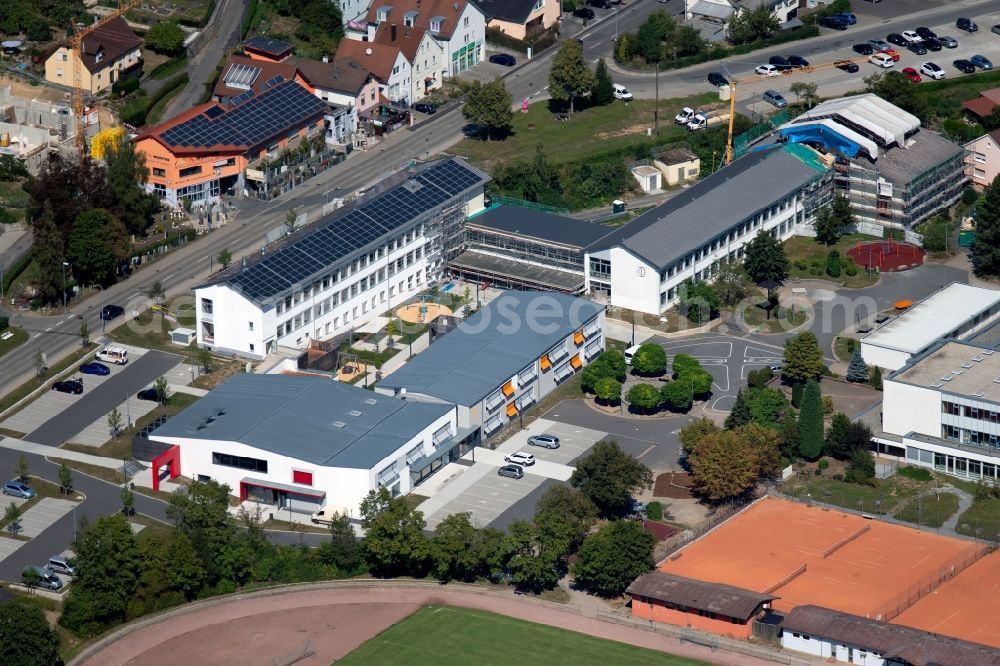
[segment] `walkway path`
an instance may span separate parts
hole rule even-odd
[[[952,487],[949,491],[958,496],[959,502],[958,510],[942,524],[941,530],[950,533],[957,533],[958,522],[961,516],[972,506],[974,499],[968,492],[956,487]]]

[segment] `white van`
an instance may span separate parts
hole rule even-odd
[[[128,363],[128,350],[122,346],[116,345],[111,345],[98,352],[96,356],[98,360],[119,365],[123,365]]]
[[[614,94],[614,98],[625,101],[630,101],[633,99],[633,95],[628,91],[626,87],[618,84],[613,84]]]
[[[635,345],[625,350],[624,354],[624,358],[627,364],[631,365],[634,354],[638,351],[640,347],[639,345]]]

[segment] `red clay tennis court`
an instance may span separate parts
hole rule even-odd
[[[910,269],[922,265],[926,253],[922,248],[909,243],[892,240],[859,243],[846,251],[847,255],[853,259],[856,264],[865,268],[877,268],[881,271],[897,271]]]
[[[897,617],[892,622],[1000,648],[1000,624],[996,621],[1000,616],[1000,553],[994,553],[979,560],[954,578],[917,602]]]
[[[943,576],[968,566],[983,549],[976,544],[832,510],[773,498],[765,498],[685,548],[660,565],[661,570],[686,577],[732,585],[778,596],[772,607],[785,612],[799,605],[812,604],[859,615],[887,620],[938,584]]]

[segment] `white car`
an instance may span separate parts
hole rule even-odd
[[[616,99],[624,101],[631,101],[633,97],[632,93],[624,86],[617,84],[613,84],[614,96]]]
[[[698,112],[690,107],[683,107],[681,111],[675,116],[675,124],[684,125],[691,121]]]
[[[914,31],[908,30],[901,33],[902,36],[908,43],[913,44],[922,42],[924,40]]]
[[[519,451],[504,457],[506,462],[522,466],[530,466],[536,463],[533,454],[521,451]]]
[[[921,65],[920,72],[936,80],[939,79],[945,78],[946,73],[940,66],[933,62],[928,61]]]
[[[775,65],[767,64],[765,65],[760,65],[755,68],[754,72],[761,76],[779,76],[780,72]]]
[[[890,68],[894,67],[894,61],[892,57],[883,53],[874,53],[867,58],[869,62],[881,68]]]

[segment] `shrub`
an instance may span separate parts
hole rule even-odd
[[[0,331],[2,331],[6,329],[9,325],[9,318],[5,316],[0,316]]]
[[[897,470],[897,473],[901,476],[918,481],[931,481],[933,477],[929,470],[919,467],[908,465]]]
[[[829,468],[829,461],[825,459],[821,459],[818,463],[818,469],[820,470],[824,470],[828,468]]]
[[[826,263],[826,273],[829,277],[836,278],[840,277],[841,271],[841,262],[839,252],[833,250],[828,255]]]
[[[852,277],[858,275],[858,268],[856,264],[850,263],[845,267],[844,271],[846,275]]]
[[[140,86],[139,78],[131,76],[124,79],[120,79],[113,84],[112,89],[113,93],[117,95],[126,95],[136,91]]]
[[[791,400],[793,407],[797,408],[799,407],[804,389],[804,384],[801,382],[797,382],[792,385]]]
[[[969,187],[962,193],[962,203],[968,206],[970,206],[978,201],[979,195],[977,191],[973,187]]]
[[[839,473],[832,476],[833,480],[838,481],[844,481],[844,475]]]
[[[748,385],[752,388],[764,388],[773,377],[774,373],[770,368],[762,368],[757,370],[751,371],[748,375]]]
[[[822,401],[823,411],[824,415],[828,416],[833,414],[834,409],[834,405],[833,400],[831,396],[822,396]]]
[[[808,263],[803,259],[796,259],[794,263],[795,268],[801,271],[804,271],[808,269]]]
[[[644,412],[649,412],[653,411],[660,405],[661,401],[660,392],[656,390],[652,385],[641,383],[632,387],[629,391],[627,397],[628,401],[632,407]]]
[[[658,521],[662,519],[663,515],[663,505],[659,502],[654,501],[646,504],[646,514],[649,519]]]

